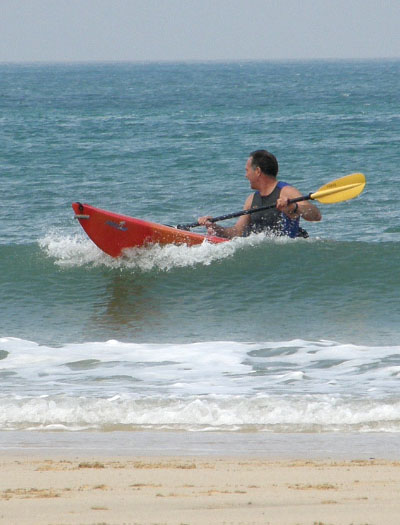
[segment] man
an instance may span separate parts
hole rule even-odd
[[[246,164],[246,177],[249,181],[252,189],[256,190],[254,194],[249,195],[244,204],[244,210],[277,204],[270,209],[241,216],[233,227],[223,227],[214,223],[210,222],[211,216],[205,216],[198,219],[199,224],[206,226],[210,234],[230,239],[239,236],[246,236],[253,232],[257,233],[263,231],[270,232],[276,235],[286,235],[290,237],[308,237],[308,235],[299,225],[300,218],[310,221],[321,221],[321,214],[318,208],[309,201],[301,201],[297,203],[289,203],[289,200],[303,195],[296,188],[276,179],[278,172],[278,162],[274,155],[265,150],[258,150],[251,153]]]

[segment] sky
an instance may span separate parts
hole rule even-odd
[[[0,0],[0,62],[164,61],[198,61],[330,59],[400,58],[400,0]]]

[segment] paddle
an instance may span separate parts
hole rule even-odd
[[[316,200],[322,203],[327,204],[340,202],[354,198],[362,192],[366,183],[365,176],[361,173],[355,173],[337,179],[326,184],[313,193],[295,198],[289,199],[288,203],[294,203],[306,200]],[[213,223],[232,218],[250,214],[268,209],[274,208],[276,204],[265,206],[266,207],[253,208],[215,217],[209,220]],[[176,228],[183,230],[187,230],[191,228],[201,226],[197,221],[191,224],[177,225]]]

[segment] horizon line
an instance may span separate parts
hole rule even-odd
[[[50,65],[103,64],[204,64],[249,63],[288,62],[342,62],[347,61],[349,62],[396,61],[400,60],[400,56],[387,56],[385,57],[322,57],[288,58],[255,58],[213,59],[137,59],[133,60],[127,59],[84,59],[80,60],[76,59],[26,60],[0,60],[0,65]]]

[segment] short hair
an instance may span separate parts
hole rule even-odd
[[[266,150],[257,150],[249,154],[252,159],[251,164],[254,170],[259,167],[263,174],[275,177],[277,176],[279,168],[277,159],[274,155]]]

